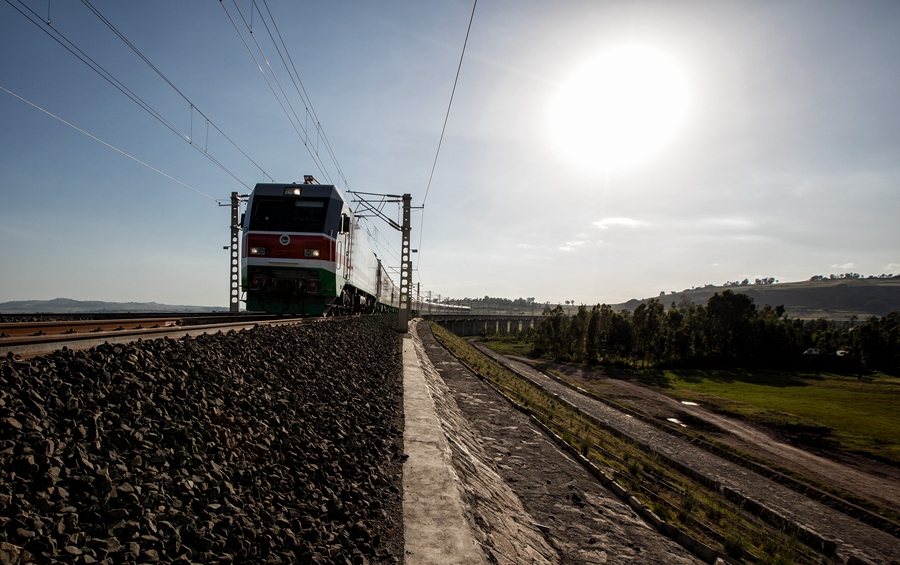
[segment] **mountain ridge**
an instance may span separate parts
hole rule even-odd
[[[672,303],[678,304],[682,300],[687,299],[697,304],[705,304],[712,295],[728,290],[750,296],[759,308],[767,304],[773,307],[783,305],[787,315],[793,318],[810,319],[824,318],[839,321],[848,321],[854,316],[860,320],[873,316],[881,317],[895,311],[900,311],[900,278],[839,278],[831,279],[783,283],[718,286],[710,286],[663,294],[652,298],[634,299],[621,303],[611,305],[614,310],[632,310],[642,303],[657,299],[668,307]]]
[[[0,303],[0,313],[7,314],[35,314],[39,313],[66,314],[84,313],[161,312],[203,312],[226,311],[228,307],[181,305],[171,305],[154,302],[124,302],[82,301],[66,298],[57,298],[50,300],[32,300],[10,301]]]

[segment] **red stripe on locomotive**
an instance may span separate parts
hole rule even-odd
[[[281,243],[282,234],[266,233],[251,233],[244,237],[242,257],[263,257],[334,261],[335,257],[335,241],[327,236],[317,235],[293,235],[287,234],[291,241],[285,245]],[[250,247],[263,247],[267,249],[265,255],[249,255]],[[314,249],[319,250],[319,257],[309,257],[305,255],[307,249]]]

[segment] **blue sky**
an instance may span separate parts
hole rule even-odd
[[[785,282],[819,274],[900,272],[900,33],[900,5],[895,2],[545,2],[481,0],[478,5],[444,141],[422,217],[417,212],[413,237],[420,252],[414,282],[445,296],[535,297],[540,301],[616,302],[727,280],[773,276]],[[226,305],[229,211],[213,202],[248,190],[89,69],[9,5],[32,9],[58,30],[248,185],[266,180],[260,171],[213,130],[207,138],[205,121],[80,2],[12,0],[0,4],[0,85],[93,135],[212,197],[208,199],[104,146],[0,90],[0,301],[56,298]],[[422,203],[472,7],[470,2],[267,2],[350,188],[364,192],[412,193],[414,206]],[[250,57],[222,7],[238,18],[234,0],[127,2],[92,0],[95,7],[251,158],[280,183],[320,173]],[[663,149],[628,171],[600,171],[574,165],[550,135],[550,108],[558,91],[578,66],[605,51],[626,44],[641,44],[663,53],[682,70],[689,94],[685,118]],[[399,235],[379,224],[378,247],[389,264],[399,248]],[[253,28],[274,67],[278,59],[256,15]],[[237,6],[249,17],[251,1],[237,0]],[[287,86],[287,73],[276,65],[277,77]],[[328,158],[329,176],[339,178]]]

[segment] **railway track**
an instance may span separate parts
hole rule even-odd
[[[259,325],[285,325],[307,323],[323,320],[320,318],[278,317],[273,315],[188,316],[174,315],[148,318],[100,319],[83,319],[59,321],[25,322],[0,324],[0,356],[17,355],[25,358],[47,354],[60,349],[84,350],[105,343],[125,343],[138,340],[172,338],[253,328]]]

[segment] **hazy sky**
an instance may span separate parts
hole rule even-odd
[[[772,276],[786,282],[834,272],[900,272],[900,3],[803,1],[479,1],[445,137],[424,210],[414,215],[415,282],[441,295],[535,297],[539,301],[618,302],[711,283]],[[227,305],[229,211],[214,202],[249,190],[125,96],[13,8],[30,9],[50,24],[248,186],[268,179],[199,115],[198,109],[278,182],[338,176],[313,128],[311,138],[329,167],[320,173],[228,18],[251,17],[249,0],[90,2],[194,104],[195,110],[79,1],[11,0],[0,4],[0,86],[207,195],[191,191],[0,90],[0,300],[68,298],[208,305]],[[299,2],[268,0],[269,7],[351,190],[413,195],[413,205],[422,204],[473,3],[469,2]],[[614,149],[576,150],[569,129],[560,134],[558,100],[576,72],[612,53],[635,48],[654,53],[681,82],[647,83],[665,110],[646,127],[668,120],[672,125],[653,151],[628,167],[614,166],[631,158],[608,153],[629,146],[624,133],[641,129],[631,125],[607,140]],[[261,20],[254,14],[253,31],[305,126],[307,116]],[[615,109],[597,86],[586,103],[563,102],[569,122]],[[396,268],[399,234],[378,223],[380,254]]]

